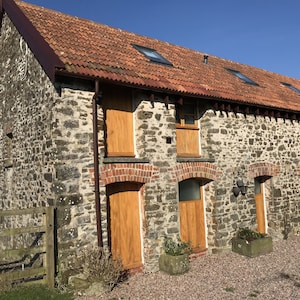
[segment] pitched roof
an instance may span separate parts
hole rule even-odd
[[[36,30],[34,37],[46,42],[50,47],[49,54],[52,58],[52,64],[56,74],[62,73],[72,76],[80,76],[110,80],[116,82],[152,89],[156,89],[171,93],[201,97],[230,100],[236,102],[300,112],[300,95],[280,83],[283,82],[291,84],[300,90],[300,80],[291,78],[257,68],[209,55],[208,64],[203,63],[204,53],[178,46],[154,39],[68,15],[20,1],[2,0],[4,9],[20,31],[24,26],[24,21],[32,29]],[[154,49],[174,65],[172,66],[165,65],[151,62],[132,45],[135,44]],[[253,85],[245,83],[239,78],[233,75],[226,68],[237,70],[257,83],[259,85]],[[31,41],[30,46],[36,56],[41,56],[46,51],[38,51],[37,46]],[[24,17],[18,16],[19,21],[16,20],[16,10],[13,6],[17,7]],[[25,40],[34,35],[27,31],[24,35]]]

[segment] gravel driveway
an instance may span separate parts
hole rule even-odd
[[[171,276],[160,272],[149,274],[139,274],[131,276],[127,281],[121,284],[108,294],[96,297],[81,297],[76,300],[121,299],[182,299],[186,300],[191,299],[219,300],[230,299],[282,299],[286,300],[291,299],[300,299],[300,237],[293,237],[286,240],[274,241],[274,251],[269,254],[255,258],[248,258],[232,252],[224,254],[217,254],[196,258],[191,261],[191,269],[188,273],[178,276]]]

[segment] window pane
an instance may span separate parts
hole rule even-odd
[[[195,112],[194,108],[194,105],[184,105],[184,114],[193,115],[194,115],[194,110]]]
[[[194,124],[195,123],[195,119],[193,115],[186,115],[184,116],[185,124]]]
[[[193,105],[184,105],[183,109],[184,113],[184,118],[185,124],[194,124],[195,122],[195,106]]]
[[[179,185],[179,201],[190,200],[199,200],[200,198],[200,183],[197,181],[193,179],[189,179],[178,183],[180,184]]]

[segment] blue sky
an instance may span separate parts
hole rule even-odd
[[[249,1],[235,0],[156,0],[149,1],[138,0],[25,0],[28,2],[76,16],[88,19],[111,26],[168,42],[231,60],[300,79],[300,0],[253,0]]]

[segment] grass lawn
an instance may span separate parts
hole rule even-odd
[[[30,286],[20,286],[12,289],[8,291],[0,291],[0,300],[55,300],[70,300],[74,299],[74,295],[66,293],[62,293],[59,291],[55,289],[49,289],[45,286],[39,285],[32,285]]]

